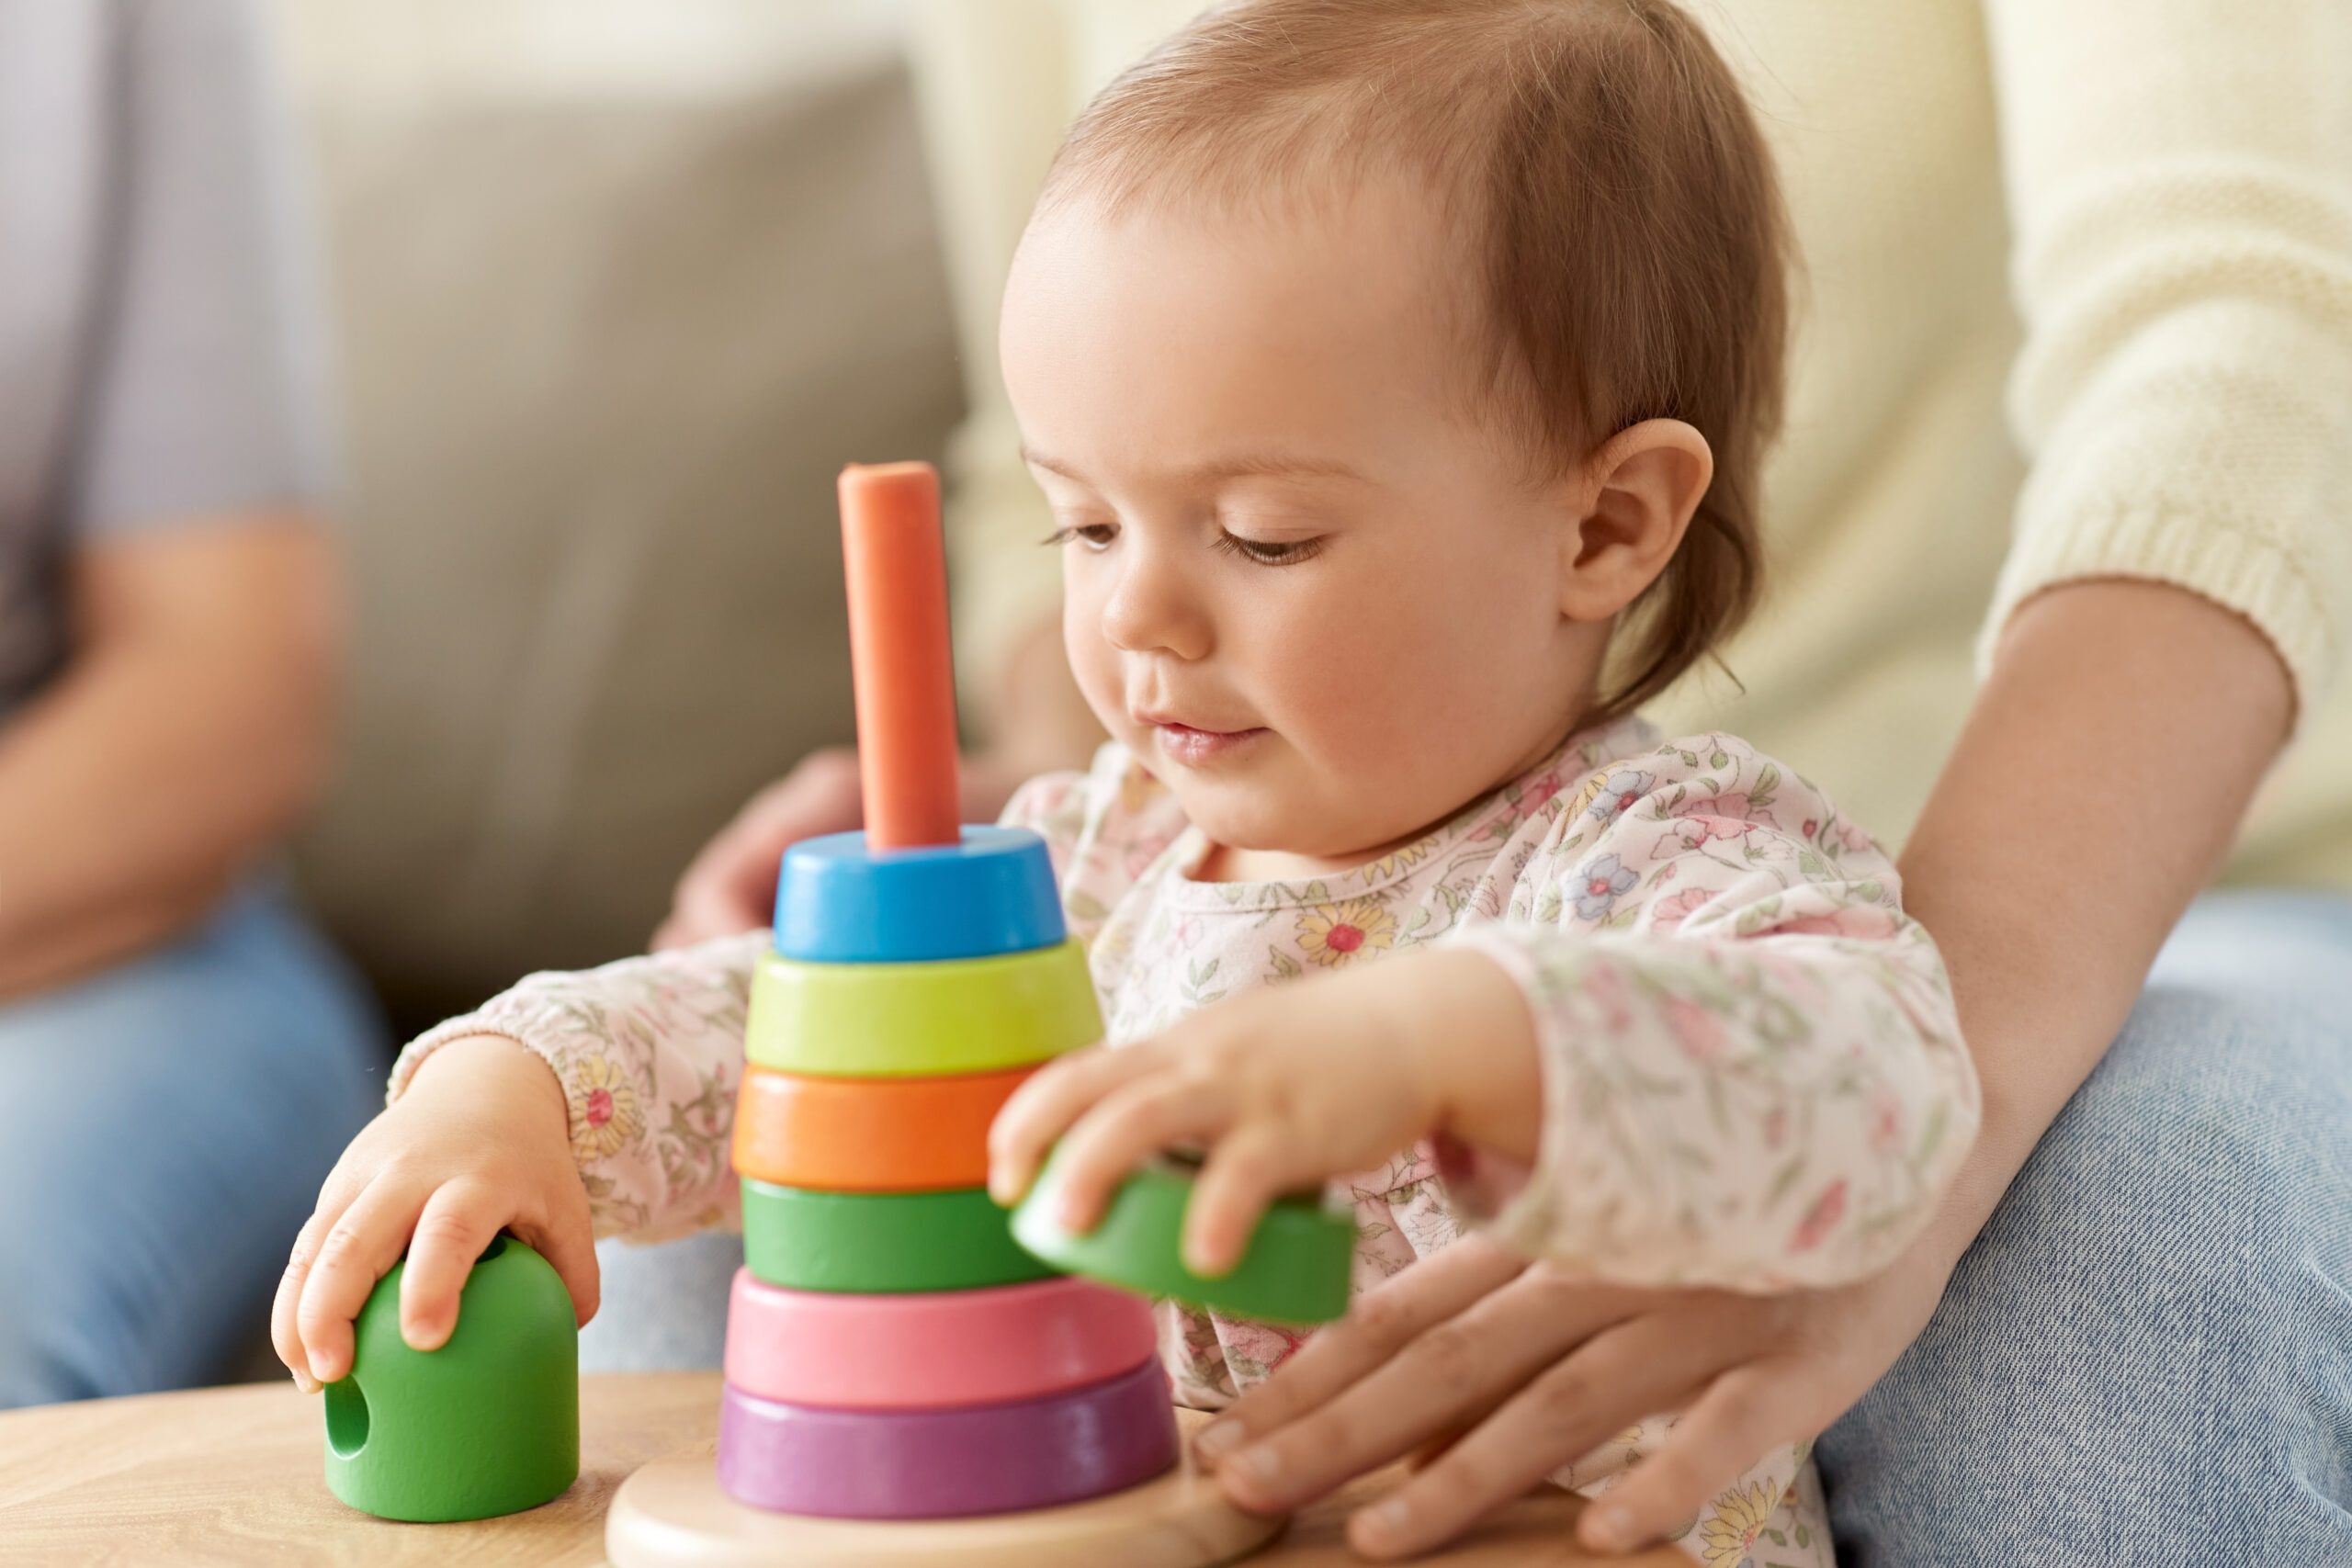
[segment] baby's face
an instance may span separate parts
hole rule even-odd
[[[1143,209],[1114,220],[1082,196],[1032,226],[1009,279],[1000,341],[1004,373],[1031,465],[1064,533],[1066,646],[1080,684],[1100,720],[1175,792],[1189,818],[1222,845],[1345,864],[1407,840],[1540,759],[1566,734],[1591,684],[1606,628],[1563,616],[1560,583],[1576,543],[1574,481],[1531,485],[1510,449],[1464,397],[1464,336],[1442,310],[1470,285],[1428,201],[1402,184],[1294,215],[1232,217]]]

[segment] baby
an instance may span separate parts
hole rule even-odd
[[[1925,1224],[1974,1132],[1977,1092],[1935,945],[1902,911],[1890,860],[1804,778],[1727,734],[1662,739],[1635,710],[1720,644],[1758,586],[1758,465],[1780,408],[1786,255],[1773,173],[1736,85],[1702,32],[1663,0],[1264,0],[1208,14],[1103,92],[1067,140],[1012,269],[1001,323],[1001,365],[1031,466],[1060,524],[1069,659],[1111,739],[1088,772],[1032,780],[1005,815],[1046,838],[1116,1045],[1064,1057],[1028,1081],[995,1124],[991,1190],[1011,1201],[1059,1140],[1065,1212],[1089,1225],[1120,1176],[1162,1147],[1206,1152],[1184,1245],[1203,1272],[1230,1265],[1273,1193],[1337,1180],[1360,1216],[1358,1286],[1371,1287],[1476,1226],[1521,1254],[1606,1285],[1780,1292],[1849,1281],[1886,1264]],[[279,1295],[277,1342],[305,1388],[347,1370],[353,1314],[404,1248],[403,1333],[423,1348],[446,1338],[470,1259],[503,1226],[546,1252],[587,1318],[596,1304],[592,1233],[656,1239],[734,1221],[729,1145],[756,933],[577,975],[540,975],[407,1048],[388,1106],[329,1179]],[[1802,1446],[1786,1444],[1686,1520],[1685,1550],[1729,1562],[1769,1525],[1784,1532],[1775,1561],[1829,1561]],[[1169,1305],[1162,1348],[1181,1401],[1221,1408],[1283,1360],[1296,1335]],[[1669,1420],[1610,1434],[1558,1480],[1596,1490],[1657,1447]]]

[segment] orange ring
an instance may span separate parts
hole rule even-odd
[[[740,1093],[733,1147],[734,1169],[741,1176],[775,1185],[828,1191],[860,1192],[937,1191],[985,1186],[988,1168],[987,1134],[996,1112],[1036,1065],[981,1075],[869,1078],[797,1077],[747,1063]]]

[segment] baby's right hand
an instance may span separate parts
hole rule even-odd
[[[459,1293],[476,1258],[503,1228],[540,1252],[562,1279],[583,1326],[598,1307],[598,1279],[588,1199],[570,1147],[568,1106],[560,1082],[545,1062],[515,1042],[492,1035],[450,1042],[423,1062],[403,1095],[356,1135],[323,1184],[316,1210],[299,1234],[272,1311],[274,1347],[306,1393],[347,1375],[353,1353],[353,1321],[380,1279],[407,1253],[399,1304],[402,1338],[418,1351],[438,1348],[454,1330]]]

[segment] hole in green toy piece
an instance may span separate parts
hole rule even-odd
[[[493,1238],[488,1247],[476,1259],[476,1267],[497,1258],[504,1251],[508,1238],[503,1233]]]
[[[347,1460],[357,1455],[368,1439],[369,1416],[367,1399],[355,1378],[347,1377],[324,1389],[326,1429],[330,1446],[337,1456]]]

